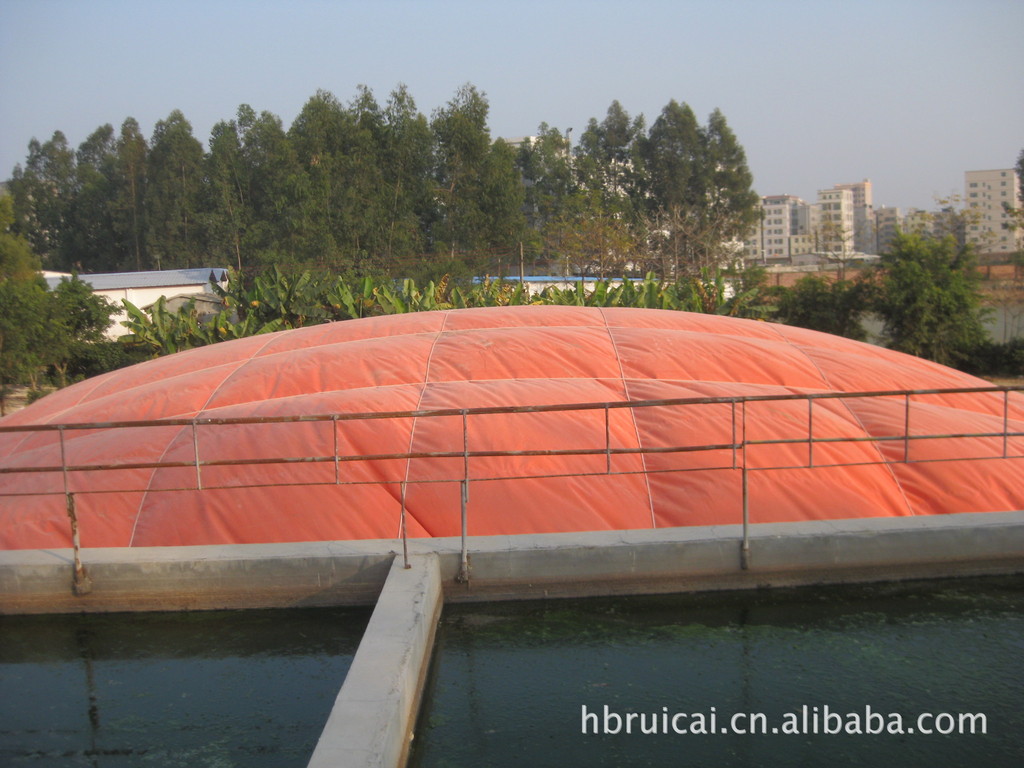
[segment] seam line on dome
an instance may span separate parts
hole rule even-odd
[[[879,444],[871,441],[867,446],[876,453],[882,465],[895,483],[906,509],[910,516],[916,516],[916,512],[907,497],[899,477],[895,473],[892,464],[883,455]],[[771,329],[788,345],[807,360],[815,369],[826,387],[831,391],[841,391],[835,389],[825,373],[803,348],[796,345],[777,328]],[[861,419],[844,398],[838,401],[860,428],[866,436],[871,434]]]
[[[269,345],[272,340],[268,338],[260,347],[252,352],[247,359],[239,360],[232,371],[223,378],[208,396],[202,407],[197,411],[196,415],[203,413],[220,390],[235,374],[248,364],[252,362],[258,354]]]
[[[626,401],[630,402],[629,388],[625,376],[617,345],[603,307],[598,307],[599,312],[609,339],[619,372],[619,379],[623,388],[623,393]],[[641,453],[640,455],[645,487],[647,491],[652,529],[656,529],[657,525],[650,479],[647,468],[646,454]],[[642,447],[640,434],[636,418],[635,408],[628,408],[630,413],[638,448]]]
[[[443,311],[441,327],[436,331],[428,353],[424,370],[423,378],[415,410],[421,410],[423,399],[429,380],[429,374],[435,347],[445,330],[450,311]],[[416,427],[419,419],[414,416],[411,430],[407,452],[412,453],[415,437]],[[414,520],[426,531],[434,535],[427,528],[423,521],[416,519],[406,504],[406,514],[409,519]],[[411,468],[411,457],[407,461],[404,484],[408,486],[409,475]],[[399,520],[396,537],[401,537],[401,520]]]
[[[143,492],[133,523],[131,534],[129,538],[128,547],[134,546],[134,539],[149,492],[158,469],[157,467],[151,470],[149,479],[146,488]],[[165,457],[172,446],[186,429],[182,427],[167,441],[158,461],[158,463],[163,463]]]
[[[256,355],[270,343],[270,339],[268,339],[246,359],[237,361],[235,366],[221,381],[208,396],[203,406],[196,411],[195,416],[197,417],[204,412],[221,387],[243,367],[254,359]],[[138,524],[141,519],[149,492],[158,469],[154,468],[151,472],[147,486],[142,495],[136,514],[128,546],[133,546]],[[161,464],[168,451],[184,430],[182,427],[166,444],[160,459]]]

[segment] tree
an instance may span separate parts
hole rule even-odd
[[[344,240],[343,229],[343,202],[346,196],[344,165],[345,159],[344,138],[350,131],[351,117],[332,93],[321,90],[306,103],[289,130],[288,135],[304,177],[298,198],[296,241],[303,260],[321,267],[329,266],[345,271],[352,263],[341,257],[340,248]]]
[[[10,195],[0,195],[0,417],[6,413],[6,402],[11,388],[34,376],[40,364],[35,343],[45,331],[43,308],[46,292],[45,285],[37,274],[38,260],[33,253],[27,239],[12,232],[14,217],[14,201]]]
[[[643,144],[642,152],[648,172],[646,181],[648,211],[688,210],[703,203],[700,190],[701,142],[700,127],[693,111],[688,105],[671,100],[664,108],[653,124]]]
[[[114,196],[112,218],[112,228],[119,255],[119,264],[122,269],[131,266],[140,271],[148,260],[145,244],[146,221],[145,216],[145,203],[147,184],[147,166],[148,146],[136,120],[130,117],[123,122],[115,147]]]
[[[149,155],[146,206],[148,235],[147,240],[148,249],[157,269],[197,266],[206,258],[206,249],[200,226],[204,152],[201,143],[193,136],[191,125],[179,110],[173,110],[165,120],[158,121],[155,126]]]
[[[715,109],[709,117],[707,127],[701,132],[703,155],[699,173],[701,194],[705,202],[705,220],[709,225],[708,229],[715,233],[715,242],[724,242],[730,240],[742,240],[747,236],[757,220],[760,209],[760,198],[752,189],[753,177],[748,167],[744,152],[720,110]],[[713,243],[708,242],[704,247],[711,263],[716,262],[716,250]]]
[[[101,271],[117,269],[121,264],[113,224],[115,210],[116,160],[114,129],[109,123],[95,130],[80,146],[76,154],[75,192],[69,204],[63,261],[73,268],[88,271]]]
[[[56,131],[50,140],[43,144],[34,139],[29,144],[29,153],[24,170],[20,165],[15,167],[10,186],[14,200],[15,232],[27,238],[33,250],[41,259],[44,265],[51,267],[63,266],[65,240],[68,231],[67,222],[75,187],[75,156],[62,132]]]
[[[968,245],[959,245],[951,235],[941,239],[928,238],[915,234],[898,234],[888,252],[881,257],[874,280],[873,310],[884,322],[883,336],[891,348],[948,365],[954,365],[968,358],[973,348],[986,340],[981,318],[981,295],[978,289],[980,277],[976,269],[973,249]]]
[[[447,254],[453,263],[458,256],[473,262],[484,245],[481,234],[486,228],[485,216],[481,204],[486,164],[491,143],[487,123],[489,106],[485,96],[469,83],[460,88],[446,106],[435,111],[431,121],[436,153],[435,179],[437,207],[435,220],[432,224],[431,235],[435,250]],[[469,270],[475,271],[475,263],[465,263]]]
[[[53,366],[58,376],[58,385],[62,387],[68,384],[67,372],[70,362],[80,354],[83,346],[96,344],[104,339],[104,333],[109,326],[111,317],[117,311],[105,298],[94,294],[91,287],[76,276],[69,279],[64,279],[47,295],[45,333],[38,343],[41,349],[39,356],[43,363]]]
[[[263,263],[279,258],[292,262],[300,261],[302,256],[301,246],[305,233],[304,228],[303,209],[309,190],[308,180],[279,117],[267,111],[257,114],[245,104],[238,109],[236,122],[242,145],[244,178],[249,183],[245,193],[249,211],[241,246],[243,262],[248,259]]]
[[[642,159],[638,152],[639,146],[638,141],[643,135],[645,124],[643,115],[633,119],[616,99],[609,107],[601,124],[592,118],[581,136],[575,155],[575,168],[580,184],[591,193],[598,192],[604,197],[603,204],[605,208],[612,206],[624,212],[629,211],[635,203],[641,199]]]
[[[32,251],[30,244],[25,238],[11,232],[14,221],[14,202],[12,196],[5,194],[0,194],[0,281],[11,279],[18,280],[30,280],[39,269],[39,260]]]
[[[664,275],[698,274],[705,269],[717,270],[730,259],[734,247],[732,243],[745,237],[757,218],[759,199],[751,188],[752,176],[746,163],[745,154],[720,111],[716,109],[709,118],[707,127],[701,127],[690,107],[672,100],[662,111],[642,143],[641,153],[646,167],[645,222],[653,255]]]
[[[627,272],[627,264],[633,261],[637,247],[636,238],[624,219],[617,211],[604,207],[605,202],[600,193],[595,192],[578,198],[573,206],[567,209],[561,217],[549,224],[545,231],[551,251],[558,254],[564,265],[564,274],[577,274],[583,276],[596,276],[600,278],[621,277]]]
[[[777,302],[775,319],[782,323],[838,335],[862,341],[866,339],[867,335],[860,321],[866,310],[867,284],[842,280],[832,282],[814,275],[808,275],[800,279],[792,288],[776,289]]]
[[[249,200],[250,181],[248,171],[245,166],[238,124],[234,121],[221,121],[213,127],[209,144],[210,151],[206,158],[206,180],[205,190],[208,197],[207,232],[211,248],[216,253],[229,252],[238,270],[242,269],[242,242],[251,219]],[[243,104],[239,109],[239,115],[243,122],[251,119],[252,109]]]
[[[433,141],[429,122],[416,108],[415,102],[405,86],[400,84],[391,93],[383,111],[382,144],[380,150],[383,180],[387,193],[386,229],[382,252],[384,271],[393,274],[401,264],[424,252],[426,248],[425,228],[433,207],[433,186],[431,176],[433,165]]]
[[[39,372],[43,364],[37,342],[46,332],[45,316],[46,288],[40,277],[34,277],[29,279],[0,279],[0,417],[6,413],[6,402],[12,388],[28,382],[36,389]]]

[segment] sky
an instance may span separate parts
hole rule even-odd
[[[95,128],[134,117],[148,138],[156,122],[179,108],[205,145],[215,123],[233,118],[240,104],[275,113],[288,127],[309,98],[322,88],[348,103],[365,84],[382,104],[397,85],[405,84],[423,115],[445,105],[466,82],[485,93],[490,105],[489,126],[494,138],[531,135],[542,122],[578,137],[591,118],[602,120],[614,99],[632,116],[643,114],[649,126],[671,99],[689,104],[702,122],[718,107],[745,150],[758,194],[793,194],[813,202],[819,189],[870,178],[876,206],[934,208],[936,198],[963,193],[963,171],[1013,167],[1024,144],[1024,2],[1013,0],[605,0],[288,0],[0,0],[0,180],[26,161],[29,140],[46,141],[59,129],[76,148]]]

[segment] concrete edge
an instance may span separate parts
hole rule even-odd
[[[410,555],[437,554],[446,599],[453,601],[698,590],[789,584],[917,578],[1024,571],[1024,511],[932,516],[761,524],[750,526],[750,570],[740,568],[741,527],[736,525],[624,531],[469,537],[470,582],[457,584],[461,542],[459,537],[409,540]],[[0,614],[278,607],[373,604],[403,543],[393,540],[368,541],[83,550],[81,555],[92,589],[86,594],[74,594],[71,550],[0,550]]]
[[[330,768],[345,766],[392,768],[405,764],[411,740],[443,603],[440,570],[436,554],[412,555],[407,569],[402,558],[395,558],[363,637],[308,766],[312,768]]]

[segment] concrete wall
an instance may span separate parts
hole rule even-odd
[[[437,553],[446,601],[460,601],[666,592],[1024,572],[1024,511],[937,516],[751,525],[749,570],[740,568],[741,526],[715,526],[651,530],[468,538],[470,578],[466,584],[455,581],[461,563],[459,538],[410,540],[411,554]],[[74,595],[71,550],[0,551],[0,613],[167,610],[367,604],[375,602],[394,559],[403,551],[399,540],[167,548],[85,549],[80,555],[92,587],[88,594]]]
[[[396,558],[334,706],[309,763],[309,768],[335,768],[339,766],[361,766],[379,768],[404,765],[412,738],[442,605],[440,574],[437,555],[412,555],[408,569],[402,559]]]

